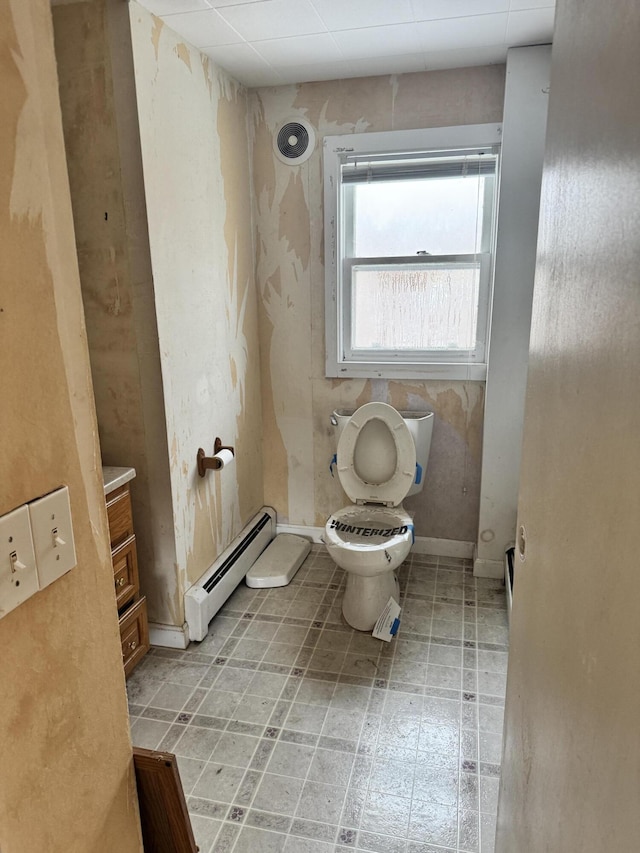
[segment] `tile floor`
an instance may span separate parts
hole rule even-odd
[[[242,584],[210,624],[208,636],[183,652],[154,648],[128,680],[133,743],[176,753],[196,838],[202,853],[324,853],[358,851],[377,853],[493,853],[508,640],[504,591],[501,582],[473,578],[470,561],[414,555],[399,569],[403,621],[397,638],[388,644],[350,629],[342,620],[340,607],[344,574],[319,546],[315,546],[289,587],[253,591]]]

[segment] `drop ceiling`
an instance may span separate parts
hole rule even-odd
[[[507,47],[551,42],[555,0],[140,0],[141,4],[158,16],[171,28],[249,87],[460,67],[505,62]]]

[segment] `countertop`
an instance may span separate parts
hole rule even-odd
[[[135,478],[136,474],[135,469],[131,467],[125,467],[103,466],[104,495],[106,496],[119,487]]]

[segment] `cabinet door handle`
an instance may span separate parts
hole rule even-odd
[[[137,647],[137,643],[136,641],[132,641],[127,645],[129,645],[129,649],[133,651]]]
[[[125,585],[126,581],[126,578],[122,577],[116,581],[116,586],[120,587],[121,588]]]

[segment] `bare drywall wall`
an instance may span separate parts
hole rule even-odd
[[[174,522],[177,588],[172,604],[173,624],[182,623],[184,590],[199,578],[263,502],[260,381],[257,311],[253,264],[246,90],[134,1],[130,6],[138,110],[166,416]],[[211,454],[216,435],[236,449],[235,463],[200,480],[196,470],[196,452],[200,446]]]
[[[506,702],[504,754],[496,849],[500,853],[595,853],[637,850],[640,836],[640,728],[637,721],[640,698],[640,645],[638,545],[640,446],[637,433],[640,414],[637,374],[640,357],[640,122],[638,104],[640,6],[633,0],[604,5],[596,0],[567,0],[558,4],[552,56],[547,143],[544,162],[537,266],[535,279],[518,524],[525,526],[525,562],[517,559]]]
[[[137,476],[131,487],[141,589],[146,596],[150,622],[172,623],[177,585],[167,442],[153,284],[150,261],[127,5],[116,0],[94,0],[52,7],[60,91],[78,256],[103,464],[135,467]]]
[[[69,486],[78,563],[72,571],[0,620],[0,719],[0,847],[4,853],[22,853],[29,850],[57,853],[137,853],[141,850],[126,701],[92,391],[75,247],[58,96],[49,0],[0,0],[0,72],[3,90],[0,129],[0,337],[0,392],[4,403],[0,408],[0,515],[65,483]]]
[[[260,334],[262,361],[265,501],[277,509],[280,520],[299,525],[322,525],[332,511],[348,502],[337,481],[330,477],[328,468],[335,444],[328,418],[335,407],[350,408],[371,400],[382,400],[399,408],[435,410],[436,417],[425,491],[404,503],[415,516],[417,535],[465,541],[475,540],[477,532],[484,384],[475,382],[409,382],[374,380],[333,380],[324,378],[324,288],[321,148],[323,135],[501,121],[504,95],[504,66],[496,66],[385,77],[344,80],[260,89],[250,93],[256,228],[256,273],[260,299]],[[295,167],[279,162],[273,151],[273,137],[283,120],[300,116],[309,120],[319,133],[319,144],[308,162]]]

